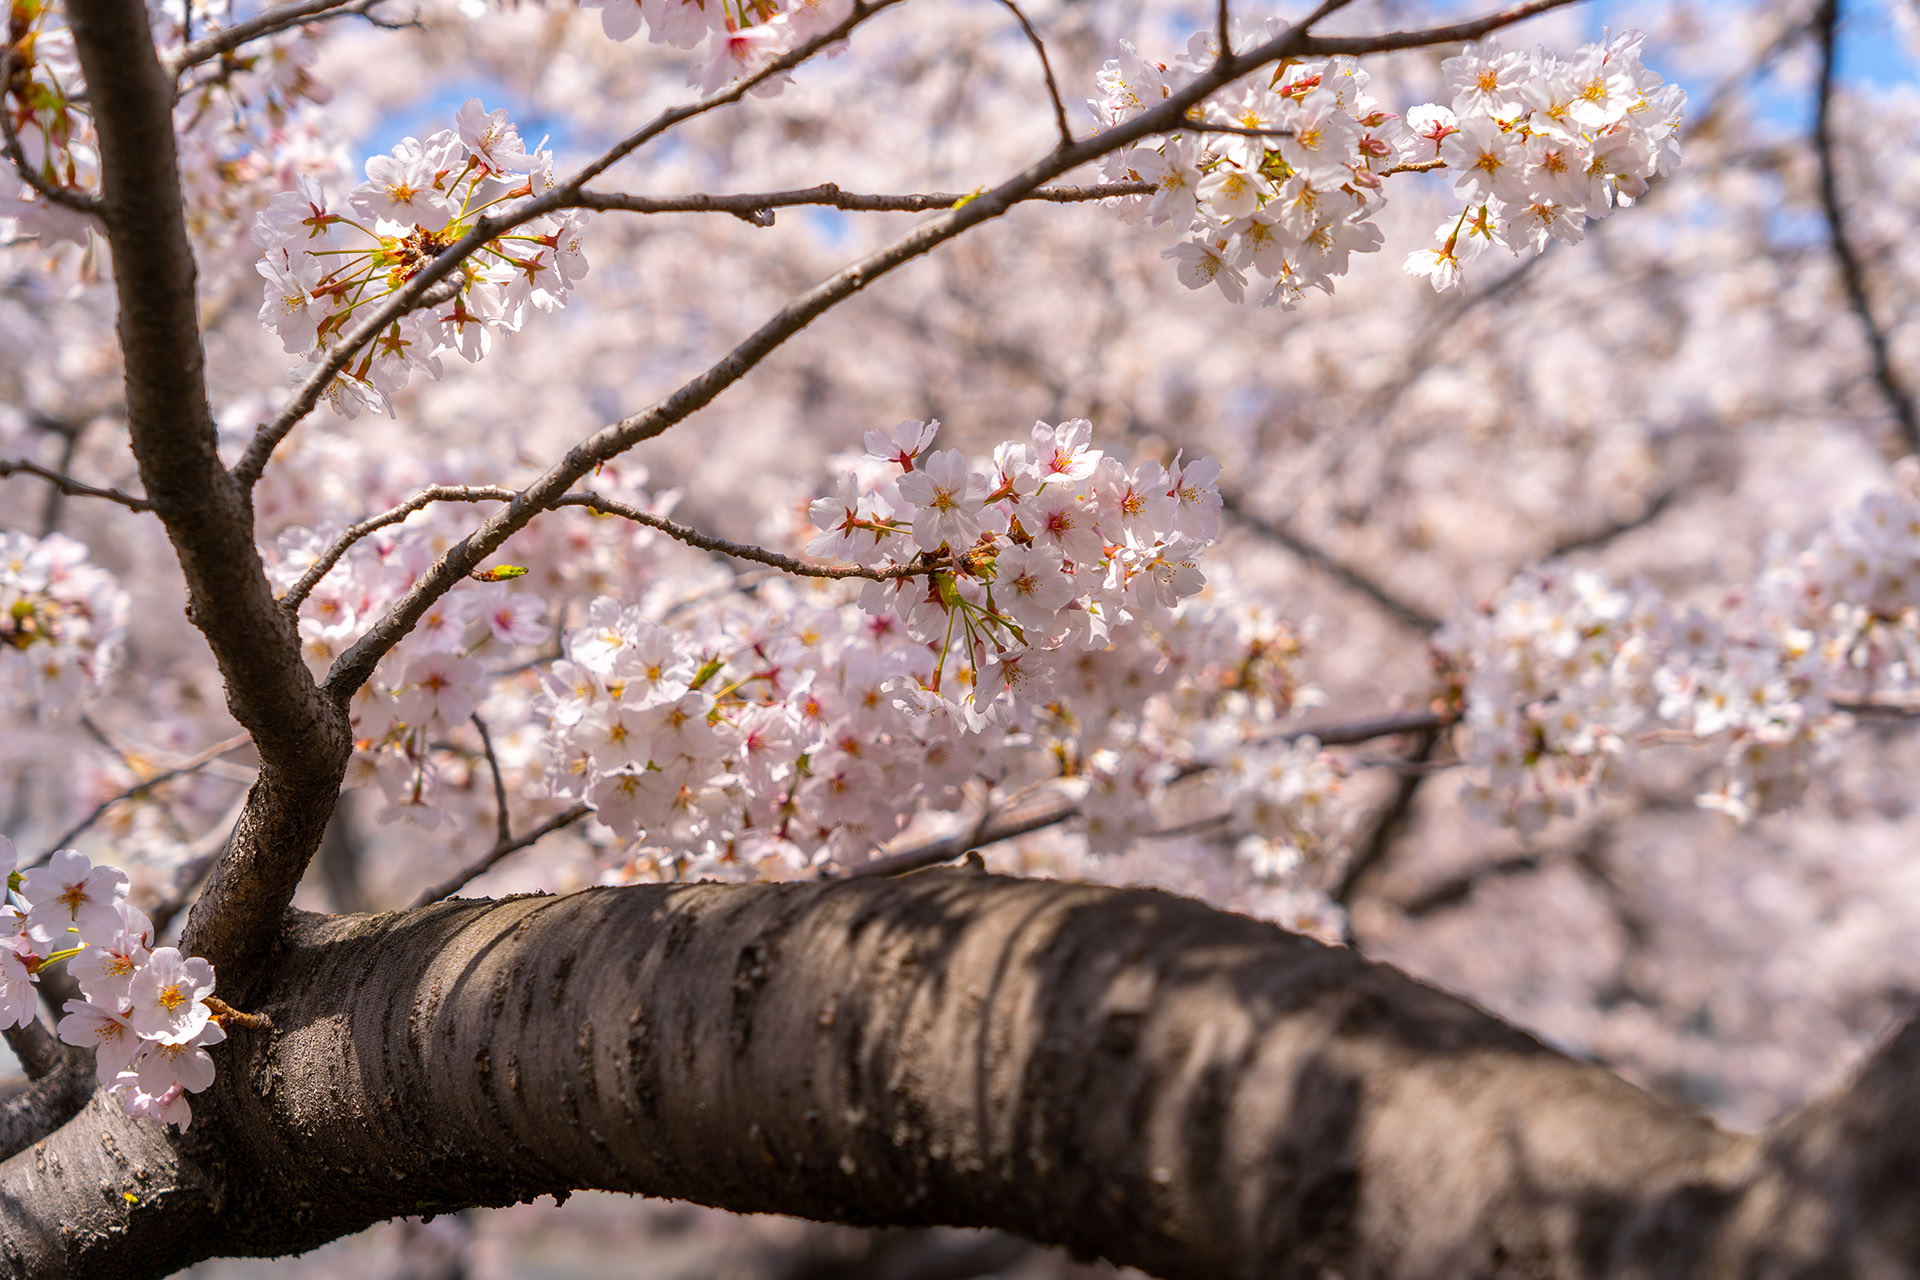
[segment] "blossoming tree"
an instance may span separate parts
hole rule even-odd
[[[1727,141],[1745,81],[1806,41],[1818,58],[1817,192],[1850,331],[1888,457],[1920,446],[1900,368],[1905,332],[1879,318],[1862,256],[1903,242],[1889,217],[1848,228],[1835,155],[1912,177],[1833,113],[1835,5],[1753,26],[1687,150],[1704,186],[1669,198],[1687,107],[1639,32],[1526,46],[1509,30],[1566,0],[1391,30],[1357,4],[1292,14],[848,0],[623,0],[498,11],[303,0],[277,7],[14,0],[3,57],[0,684],[8,692],[0,1017],[29,1080],[4,1102],[0,1252],[19,1275],[161,1274],[207,1256],[296,1253],[376,1222],[602,1188],[850,1223],[986,1225],[1169,1275],[1891,1273],[1920,1264],[1899,1188],[1917,1160],[1912,1028],[1792,1119],[1749,1137],[1366,957],[1382,909],[1412,920],[1559,860],[1601,888],[1627,938],[1649,934],[1599,847],[1657,792],[1678,790],[1731,831],[1842,785],[1859,726],[1909,714],[1920,587],[1920,476],[1901,463],[1718,578],[1613,574],[1578,557],[1645,528],[1730,447],[1699,424],[1787,417],[1812,391],[1790,370],[1724,370],[1671,396],[1608,384],[1609,445],[1565,449],[1589,531],[1476,566],[1503,536],[1468,512],[1450,573],[1480,599],[1432,601],[1301,531],[1344,502],[1394,534],[1396,487],[1448,498],[1432,445],[1309,420],[1337,409],[1491,433],[1545,381],[1556,430],[1583,427],[1577,364],[1646,323],[1581,313],[1586,279],[1550,291],[1552,354],[1513,334],[1529,272],[1656,279],[1730,236],[1783,234]],[[1274,600],[1270,547],[1364,601],[1345,657]],[[1422,803],[1429,821],[1516,849],[1403,893],[1397,834]],[[1722,1114],[1778,1110],[1786,1074],[1735,1081]],[[1289,386],[1270,357],[1285,342],[1333,373]],[[1607,1022],[1534,1026],[1596,1056]],[[1019,287],[1040,260],[1063,262],[1072,293]],[[478,66],[488,83],[421,98],[413,89]],[[1468,340],[1471,308],[1508,308],[1493,341]],[[1462,393],[1423,401],[1417,382],[1453,368]],[[1368,371],[1366,331],[1412,359]],[[1439,775],[1459,780],[1451,811],[1417,793]],[[1627,1074],[1660,1083],[1651,1054],[1619,1051]],[[1609,517],[1608,475],[1643,509]]]

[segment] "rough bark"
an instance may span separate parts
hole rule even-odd
[[[254,543],[252,504],[217,456],[218,439],[205,388],[193,257],[187,236],[172,120],[173,84],[158,60],[142,0],[72,0],[67,10],[99,135],[105,225],[112,255],[131,444],[149,503],[163,522],[185,575],[189,617],[205,636],[223,676],[229,707],[261,753],[261,775],[227,852],[189,921],[186,945],[238,979],[270,937],[324,831],[351,746],[344,709],[323,696],[301,658],[293,619],[275,600]]]
[[[1171,895],[939,871],[876,883],[637,888],[435,906],[392,916],[294,919],[258,998],[272,1032],[236,1032],[183,1140],[101,1104],[0,1168],[0,1254],[20,1276],[161,1274],[196,1257],[303,1250],[377,1220],[597,1187],[860,1224],[991,1225],[1168,1276],[1575,1277],[1767,1274],[1903,1274],[1920,1268],[1920,1245],[1904,1209],[1913,1184],[1916,1032],[1891,1044],[1853,1090],[1761,1142],[1732,1134],[1386,967]]]

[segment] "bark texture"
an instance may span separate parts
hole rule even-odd
[[[148,499],[164,525],[185,574],[189,617],[203,633],[222,674],[230,709],[260,751],[261,774],[227,850],[189,920],[185,945],[238,982],[272,933],[325,829],[352,744],[345,711],[321,693],[301,658],[294,619],[276,602],[254,543],[252,504],[217,456],[218,437],[206,393],[193,259],[186,229],[172,118],[174,84],[159,62],[142,0],[72,0],[67,7],[100,141],[104,220],[112,256],[131,443]]]
[[[0,1254],[21,1276],[158,1274],[200,1256],[300,1251],[379,1219],[605,1188],[860,1224],[995,1226],[1172,1277],[1570,1277],[1912,1273],[1920,1254],[1908,1208],[1916,1163],[1913,1094],[1920,1035],[1895,1040],[1851,1091],[1762,1142],[1728,1133],[1385,966],[1171,895],[945,872],[827,885],[654,887],[440,905],[398,915],[294,919],[257,997],[272,1032],[236,1032],[183,1140],[94,1104],[74,1122],[0,1168]]]

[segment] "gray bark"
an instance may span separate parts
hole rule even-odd
[[[1171,895],[944,871],[827,885],[648,887],[441,905],[387,916],[292,918],[256,999],[274,1029],[236,1032],[184,1139],[118,1115],[104,1101],[0,1168],[0,1254],[20,1276],[155,1275],[202,1256],[296,1252],[387,1217],[503,1204],[590,1186],[859,1224],[994,1226],[1171,1277],[1566,1277],[1913,1274],[1920,1266],[1913,1216],[1916,1032],[1895,1039],[1852,1088],[1763,1141],[1732,1134],[1385,966]]]

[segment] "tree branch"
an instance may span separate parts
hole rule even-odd
[[[35,476],[48,482],[56,491],[67,495],[100,498],[116,503],[136,512],[150,511],[154,508],[147,499],[124,493],[116,489],[98,487],[83,483],[57,471],[27,460],[17,459],[0,459],[0,479],[5,479],[17,474]]]
[[[825,884],[656,886],[445,905],[379,917],[298,918],[256,1006],[274,1030],[234,1033],[186,1141],[114,1115],[101,1101],[35,1151],[0,1165],[0,1253],[20,1276],[156,1275],[201,1257],[296,1252],[381,1219],[595,1187],[854,1223],[989,1225],[1171,1277],[1351,1275],[1400,1280],[1519,1274],[1577,1278],[1742,1274],[1782,1256],[1824,1276],[1898,1273],[1920,1260],[1910,1213],[1920,1035],[1910,1026],[1871,1062],[1858,1085],[1811,1109],[1764,1144],[1736,1136],[1380,964],[1159,892],[935,872]]]
[[[0,1098],[0,1160],[14,1155],[53,1133],[80,1111],[94,1091],[95,1081],[90,1056],[63,1044],[54,1046],[65,1055],[52,1069]]]
[[[9,44],[0,44],[0,153],[5,155],[17,176],[45,200],[75,212],[96,217],[103,213],[103,202],[97,197],[49,181],[29,163],[20,144],[11,109],[6,105],[7,89],[11,82],[14,65],[13,47]]]
[[[111,243],[130,437],[147,498],[165,526],[185,575],[189,616],[205,637],[224,680],[229,708],[260,751],[261,773],[229,851],[190,921],[182,944],[226,971],[264,947],[320,837],[352,746],[344,708],[321,695],[301,655],[294,620],[274,600],[255,545],[249,497],[221,465],[204,382],[193,256],[187,239],[172,120],[172,83],[158,62],[144,4],[137,0],[72,0],[68,12],[99,138],[106,233]]]
[[[170,80],[192,67],[219,57],[252,40],[276,34],[334,10],[361,2],[361,0],[294,0],[183,46],[167,58],[163,65]]]
[[[970,198],[969,193],[879,194],[847,192],[832,182],[811,187],[774,192],[712,195],[650,196],[622,193],[582,192],[568,207],[600,211],[619,211],[649,214],[684,212],[725,212],[762,226],[771,226],[774,209],[798,206],[820,206],[858,212],[933,212],[949,210]],[[1141,180],[1077,186],[1041,186],[1021,197],[1020,202],[1078,203],[1126,196],[1152,194],[1155,184]]]
[[[118,804],[147,794],[171,781],[196,773],[222,756],[249,744],[252,740],[246,733],[217,743],[179,765],[149,777],[102,801],[82,819],[51,842],[42,857],[24,865],[22,869],[43,864],[53,852],[70,847],[72,841],[89,829]]]
[[[1296,26],[1240,55],[1227,56],[1149,110],[1096,136],[1056,149],[998,187],[936,217],[791,301],[719,362],[647,410],[607,426],[574,447],[565,458],[517,494],[513,501],[444,553],[380,619],[334,662],[323,687],[341,701],[369,677],[380,657],[410,631],[428,607],[541,510],[548,509],[586,472],[642,441],[661,434],[713,400],[787,340],[832,307],[898,267],[971,228],[1000,215],[1038,187],[1084,163],[1147,136],[1175,129],[1189,108],[1223,86],[1270,63],[1316,48],[1303,26]],[[1472,38],[1572,0],[1536,0],[1474,22],[1376,37],[1382,50]]]
[[[1329,896],[1343,907],[1349,906],[1368,881],[1378,875],[1407,826],[1419,788],[1429,774],[1423,767],[1430,763],[1442,736],[1441,725],[1415,730],[1415,743],[1403,760],[1410,767],[1395,779],[1393,793],[1374,820],[1366,838],[1354,847]]]
[[[1084,808],[1079,800],[1055,795],[1009,803],[1003,809],[984,804],[979,818],[969,828],[877,856],[842,873],[849,878],[900,875],[949,862],[974,849],[1059,824],[1080,816]],[[1414,734],[1430,745],[1456,717],[1427,712],[1385,716],[1297,729],[1274,735],[1267,743],[1294,742],[1311,736],[1323,746],[1353,745],[1382,738]],[[1183,767],[1181,778],[1210,770],[1213,765],[1193,763]],[[1219,820],[1217,815],[1201,820],[1208,826]],[[1170,829],[1153,834],[1161,836],[1179,833]],[[1424,764],[1425,755],[1416,752],[1416,758]]]
[[[738,543],[701,532],[677,521],[595,493],[566,494],[549,504],[549,509],[584,508],[594,513],[614,515],[655,530],[696,548],[758,563],[798,576],[826,579],[854,579],[888,581],[931,574],[951,564],[945,561],[897,566],[879,570],[858,566],[820,565],[750,544]],[[512,501],[518,496],[514,490],[496,486],[430,486],[387,511],[354,524],[339,534],[280,599],[283,607],[294,611],[353,545],[378,530],[403,522],[409,515],[435,502]]]
[[[1441,621],[1419,606],[1403,599],[1370,575],[1297,536],[1284,526],[1253,514],[1246,509],[1240,495],[1222,490],[1222,509],[1248,529],[1278,544],[1306,563],[1367,598],[1403,625],[1418,631],[1430,633],[1439,629]]]
[[[494,749],[491,735],[483,719],[476,712],[470,718],[481,739],[484,755],[490,772],[496,806],[496,825],[497,843],[503,845],[511,841],[511,820],[508,797],[500,765]]]
[[[1893,365],[1887,335],[1873,315],[1862,265],[1848,235],[1837,186],[1831,113],[1836,61],[1836,30],[1839,14],[1838,0],[1821,0],[1814,22],[1821,58],[1816,107],[1814,143],[1819,162],[1819,190],[1835,260],[1850,305],[1864,329],[1877,383],[1898,424],[1904,452],[1920,454],[1920,416],[1913,397]]]
[[[234,478],[247,490],[258,480],[278,443],[315,407],[337,374],[388,325],[413,309],[462,262],[501,233],[545,214],[572,207],[586,184],[654,138],[687,120],[738,100],[757,85],[809,59],[815,52],[846,39],[855,27],[902,0],[855,0],[851,14],[835,27],[803,43],[727,87],[698,101],[666,110],[547,193],[523,203],[503,217],[480,217],[468,233],[444,250],[354,328],[339,338],[337,344],[271,421],[259,427],[233,471]]]
[[[1637,515],[1621,520],[1617,520],[1585,533],[1569,536],[1554,544],[1542,559],[1550,560],[1581,552],[1600,549],[1620,537],[1650,524],[1660,518],[1684,492],[1686,486],[1676,484],[1657,493]]]
[[[484,854],[448,878],[419,894],[411,904],[412,908],[420,908],[447,898],[511,854],[532,846],[547,835],[568,826],[591,813],[591,809],[583,804],[577,804],[548,819],[520,837],[510,837],[503,822],[501,836],[497,843]]]
[[[1044,42],[1015,0],[997,0],[1003,7],[1010,11],[1035,51],[1041,64],[1046,89],[1053,109],[1061,147],[1071,147],[1075,141],[1062,96],[1057,83]]]

